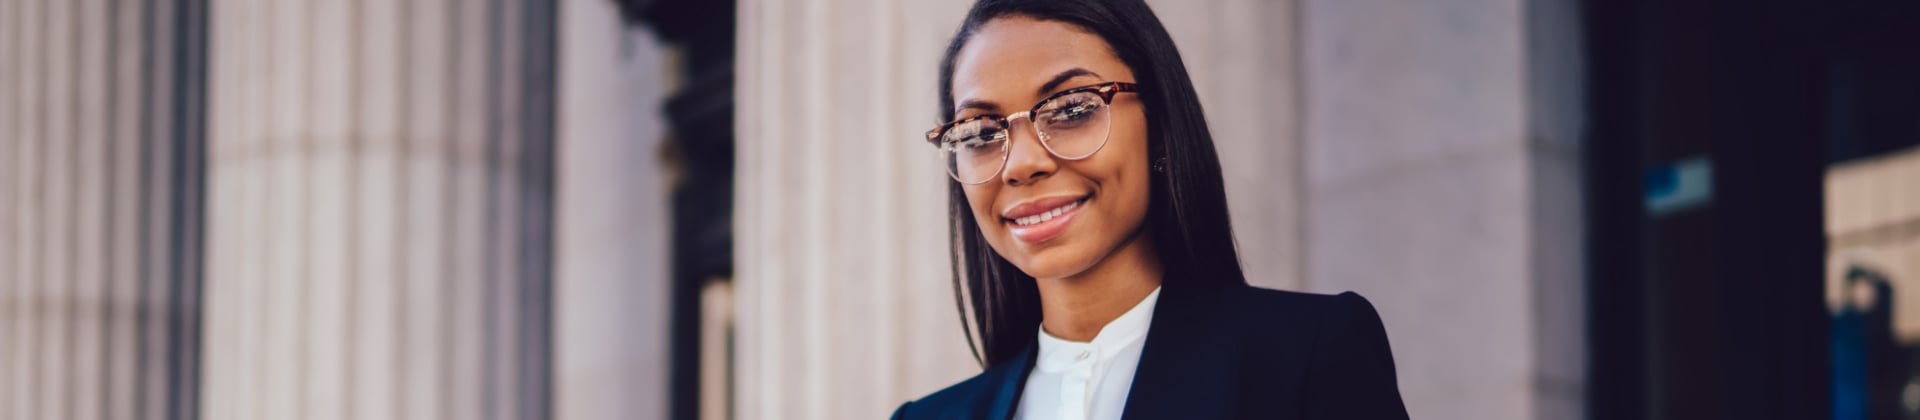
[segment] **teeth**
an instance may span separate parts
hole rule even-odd
[[[1079,200],[1040,214],[1015,219],[1016,224],[1022,226],[1027,226],[1036,224],[1047,221],[1077,207],[1080,203]]]

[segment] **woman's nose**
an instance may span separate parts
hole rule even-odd
[[[1003,181],[1011,185],[1028,185],[1057,171],[1057,163],[1038,137],[1030,118],[1019,118],[1025,124],[1013,122],[1014,118],[1009,118],[1010,132],[1009,154],[1006,166],[1002,172]]]

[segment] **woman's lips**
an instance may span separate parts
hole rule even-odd
[[[1035,244],[1042,243],[1055,238],[1062,234],[1081,210],[1089,204],[1091,196],[1062,205],[1038,214],[1017,219],[1003,219],[1003,223],[1007,225],[1014,237],[1023,242]],[[1020,224],[1021,221],[1034,222],[1030,224]]]

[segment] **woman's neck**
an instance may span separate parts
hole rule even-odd
[[[1042,306],[1044,331],[1056,337],[1074,342],[1089,342],[1109,323],[1135,306],[1161,285],[1163,269],[1145,233],[1136,235],[1120,248],[1084,272],[1072,277],[1036,280]]]

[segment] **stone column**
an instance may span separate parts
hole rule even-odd
[[[669,417],[670,241],[668,174],[661,148],[667,132],[660,110],[668,92],[669,54],[646,29],[623,21],[614,1],[608,0],[569,0],[560,4],[560,78],[556,190],[554,338],[555,419],[653,419]]]
[[[741,2],[737,74],[735,243],[737,328],[735,416],[744,419],[822,419],[883,417],[900,403],[977,373],[953,306],[947,266],[946,176],[922,133],[933,124],[937,63],[947,40],[965,13],[964,2],[904,2],[877,0],[799,2],[750,0]]]
[[[202,189],[205,5],[204,1],[78,0],[0,0],[0,79],[0,419],[194,417],[198,411],[198,351]]]
[[[1306,290],[1320,292],[1359,291],[1381,312],[1394,348],[1403,398],[1416,417],[1441,419],[1498,418],[1577,418],[1583,415],[1584,314],[1583,242],[1578,152],[1583,123],[1577,5],[1567,1],[1493,0],[1422,4],[1412,2],[1306,0],[1300,7],[1306,223]]]
[[[208,173],[209,194],[204,409],[206,418],[368,418],[465,419],[550,416],[550,313],[555,5],[550,2],[442,0],[376,1],[215,1]]]

